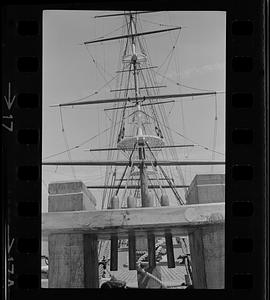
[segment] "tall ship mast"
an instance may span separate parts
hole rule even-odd
[[[95,18],[124,18],[124,30],[122,34],[82,42],[82,47],[88,47],[101,44],[107,48],[107,42],[120,40],[122,43],[121,68],[115,71],[118,76],[116,87],[111,90],[113,97],[62,103],[55,105],[61,109],[65,107],[78,107],[105,105],[104,112],[111,112],[111,122],[110,137],[107,147],[99,147],[87,149],[90,153],[107,153],[107,160],[83,160],[77,161],[51,160],[42,162],[44,166],[105,166],[106,170],[103,185],[90,185],[89,189],[102,189],[101,209],[151,207],[168,206],[172,202],[178,205],[185,205],[185,197],[188,187],[183,174],[182,166],[205,166],[224,165],[224,160],[180,160],[176,150],[197,147],[193,140],[185,144],[175,144],[165,109],[166,105],[188,98],[196,99],[197,97],[217,95],[218,91],[206,91],[198,90],[194,92],[164,93],[166,86],[158,82],[155,70],[157,66],[153,64],[149,55],[144,37],[157,35],[173,31],[180,35],[181,26],[169,26],[165,29],[160,29],[145,31],[140,27],[138,21],[141,14],[151,14],[156,12],[148,11],[126,11],[122,13],[99,15]],[[108,243],[102,242],[99,247],[100,257],[108,257]],[[180,241],[183,247],[187,242],[183,237]],[[145,248],[142,241],[141,249]]]

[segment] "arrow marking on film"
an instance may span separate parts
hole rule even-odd
[[[4,96],[4,98],[6,102],[8,109],[10,110],[13,104],[16,97],[16,96],[15,94],[11,100],[11,84],[9,81],[8,86],[8,97]]]

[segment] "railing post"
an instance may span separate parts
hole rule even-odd
[[[48,282],[48,288],[97,288],[99,285],[98,270],[98,255],[97,250],[98,242],[96,236],[92,234],[71,233],[65,234],[50,234],[48,238],[49,263]],[[55,182],[49,184],[48,212],[74,211],[95,209],[95,199],[91,192],[87,190],[86,186],[81,181]]]
[[[224,289],[224,272],[225,242],[224,231],[225,227],[224,224],[217,224],[195,230],[192,234],[189,235],[190,249],[192,270],[193,284],[194,288],[220,289]],[[218,202],[225,202],[225,176],[220,174],[215,174],[211,175],[196,175],[189,188],[186,200],[187,204],[198,204]]]

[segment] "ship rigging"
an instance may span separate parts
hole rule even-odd
[[[122,50],[121,61],[121,68],[116,71],[118,85],[109,91],[114,93],[114,97],[89,100],[84,99],[52,105],[52,107],[59,107],[62,125],[62,131],[65,135],[62,119],[62,109],[66,107],[82,107],[89,106],[93,107],[105,105],[104,111],[110,111],[111,117],[110,137],[106,146],[92,148],[84,150],[90,152],[107,152],[107,160],[44,160],[42,164],[46,166],[105,166],[106,170],[103,184],[88,185],[89,189],[103,189],[101,208],[104,209],[130,207],[142,207],[165,206],[170,205],[170,198],[173,197],[178,205],[185,205],[185,193],[188,188],[182,169],[183,166],[204,166],[225,165],[225,160],[214,160],[214,154],[211,160],[185,160],[179,159],[177,149],[184,149],[198,147],[215,152],[215,140],[213,144],[213,149],[201,145],[192,140],[187,138],[188,144],[174,144],[173,130],[170,126],[166,114],[165,106],[178,101],[200,99],[211,96],[216,97],[220,92],[212,90],[197,90],[193,92],[165,93],[159,91],[167,86],[157,80],[158,72],[154,71],[157,67],[152,63],[144,36],[151,36],[169,32],[177,32],[177,41],[182,30],[182,26],[168,27],[164,29],[143,31],[139,24],[140,14],[155,12],[130,12],[95,16],[97,18],[124,18],[123,30],[122,35],[98,38],[81,43],[81,46],[86,48],[98,44],[105,44],[110,41],[121,41]],[[185,252],[186,258],[187,272],[192,278],[188,257]],[[102,242],[99,249],[102,256],[106,251],[100,248],[106,248],[107,244]],[[182,245],[182,249],[186,249],[186,240],[182,238],[178,241]],[[86,142],[72,148],[67,147],[67,151],[78,148]],[[115,240],[112,236],[111,241],[111,246],[115,248]],[[154,243],[149,237],[148,244]],[[130,269],[137,269],[134,264]],[[177,135],[185,136],[176,131]],[[94,64],[96,62],[92,56]],[[95,92],[92,96],[99,93]],[[171,238],[166,236],[167,240]]]
[[[104,110],[119,110],[121,114],[119,124],[120,122],[116,144],[114,140],[109,143],[117,147],[100,148],[96,148],[95,151],[108,151],[108,158],[111,157],[111,152],[116,151],[124,153],[128,155],[128,161],[117,160],[97,161],[45,161],[42,165],[66,165],[89,166],[93,165],[108,166],[126,166],[121,176],[122,180],[117,184],[108,185],[108,178],[104,184],[105,191],[110,185],[112,190],[118,191],[124,178],[126,179],[126,187],[132,186],[137,181],[140,188],[141,200],[141,205],[145,206],[149,196],[148,181],[149,174],[153,175],[151,180],[152,184],[154,179],[156,184],[151,186],[158,186],[163,195],[162,186],[158,177],[163,177],[171,188],[180,203],[184,203],[175,186],[162,166],[175,166],[177,170],[179,177],[183,179],[182,171],[178,166],[185,165],[222,165],[225,161],[180,161],[175,154],[174,148],[179,147],[189,147],[195,145],[175,145],[172,140],[166,124],[162,124],[159,119],[164,120],[164,114],[162,110],[157,111],[156,106],[162,105],[170,102],[163,99],[174,99],[171,101],[177,101],[177,99],[212,95],[216,95],[217,91],[171,94],[160,94],[159,91],[164,86],[156,84],[154,78],[151,78],[151,69],[155,67],[150,65],[143,43],[140,39],[141,36],[158,34],[163,32],[174,31],[181,31],[181,26],[158,30],[139,32],[137,27],[138,15],[143,12],[126,12],[122,14],[105,15],[95,16],[98,18],[124,16],[125,20],[126,34],[83,42],[82,46],[120,39],[125,41],[124,52],[122,58],[122,69],[116,72],[121,73],[121,81],[126,81],[124,88],[115,89],[116,97],[109,99],[99,99],[95,100],[70,102],[52,105],[61,107],[106,104],[115,104],[110,108],[108,107]],[[174,160],[158,160],[159,152],[167,148],[174,154]],[[103,208],[104,206],[106,190],[103,197]],[[147,78],[150,79],[151,84],[147,84]],[[166,144],[166,140],[171,141],[170,145]],[[185,182],[181,182],[182,185],[185,189]],[[111,128],[116,128],[115,123]],[[134,192],[138,195],[137,188]],[[157,188],[153,190],[157,194]],[[110,177],[108,172],[106,178]],[[110,174],[116,173],[116,170]],[[111,136],[115,136],[112,132]]]

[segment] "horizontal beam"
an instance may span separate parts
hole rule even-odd
[[[157,11],[134,11],[136,12],[122,13],[113,14],[99,15],[93,17],[96,18],[111,17],[119,16],[128,15],[128,16],[131,15],[137,14],[152,13],[159,12]]]
[[[144,104],[144,103],[140,106],[148,106],[159,105],[175,102],[175,100],[168,100],[170,101],[165,101],[152,103],[148,103]],[[104,111],[108,111],[113,110],[123,109],[126,108],[124,109],[134,108],[137,106],[135,105],[130,105],[132,106],[128,106],[116,107],[104,109]]]
[[[156,86],[150,86],[140,87],[139,90],[144,89],[150,89],[159,88],[168,87],[164,85],[158,85]],[[125,91],[130,90],[135,90],[135,88],[125,88],[121,89],[113,89],[109,91],[111,92]]]
[[[158,68],[158,66],[148,66],[150,67],[137,68],[136,71],[141,71],[142,70],[149,69]],[[122,70],[116,71],[116,73],[129,72],[133,71],[130,69],[126,70]]]
[[[42,162],[42,165],[49,165],[68,166],[72,166],[70,165],[79,166],[126,166],[130,163],[127,161],[122,161],[118,160],[120,161],[58,161]],[[226,163],[223,161],[173,161],[167,160],[169,161],[159,161],[158,160],[157,165],[162,166],[183,166],[202,165],[223,165]],[[144,165],[153,165],[153,161],[144,161]],[[142,161],[133,161],[132,164],[135,165],[140,165]]]
[[[64,103],[60,104],[50,106],[52,107],[56,107],[61,106],[59,107],[72,106],[96,104],[116,103],[120,102],[137,101],[143,101],[149,99],[159,99],[176,98],[193,97],[197,96],[212,95],[217,94],[217,92],[201,92],[199,93],[195,93],[175,94],[160,95],[144,96],[133,97],[117,98],[106,99],[96,100],[87,101],[75,102]]]
[[[224,225],[225,217],[225,203],[209,203],[203,204],[186,205],[174,207],[156,207],[121,209],[112,209],[85,211],[59,212],[42,213],[42,233],[45,240],[49,234],[56,233],[96,233],[99,239],[109,239],[111,234],[118,234],[118,238],[127,238],[129,231],[133,230],[136,236],[144,236],[150,230],[157,235],[163,235],[166,229],[170,229],[173,234],[186,235],[199,227],[215,225]]]
[[[148,35],[153,34],[170,31],[175,30],[179,30],[182,28],[180,27],[174,27],[172,28],[160,30],[151,31],[135,33],[133,34],[129,34],[118,36],[116,36],[108,38],[103,38],[98,40],[94,40],[85,42],[82,43],[85,45],[100,42],[108,41],[113,40],[122,39],[131,37],[132,38],[138,36]]]
[[[100,185],[94,185],[90,186],[87,186],[87,188],[92,189],[119,189],[126,189],[124,188],[131,189],[136,189],[141,187],[137,185],[135,185],[123,186],[117,187],[119,186]],[[148,188],[151,189],[159,189],[160,187],[159,185],[148,185]],[[186,185],[173,185],[174,188],[187,188],[190,186]],[[162,185],[161,184],[161,188],[168,189],[172,187],[168,185],[167,185]]]

